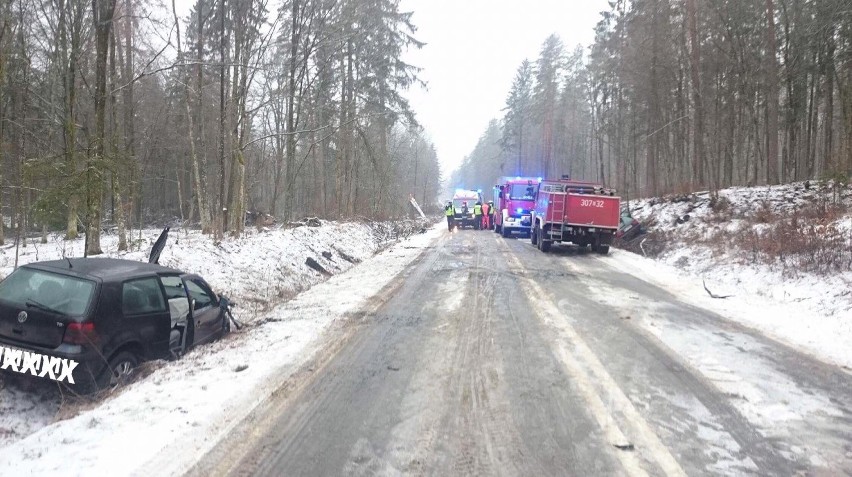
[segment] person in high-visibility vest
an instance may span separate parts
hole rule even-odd
[[[477,231],[481,228],[482,212],[482,205],[480,201],[477,201],[474,206],[474,227]]]
[[[488,203],[489,207],[489,224],[491,229],[495,229],[494,215],[495,217],[495,207],[493,201],[489,201]]]
[[[490,222],[489,222],[491,211],[491,207],[487,202],[482,205],[482,230],[486,230],[490,229]]]
[[[454,224],[454,209],[452,201],[448,201],[447,205],[445,207],[445,214],[447,219],[448,231],[452,231]]]

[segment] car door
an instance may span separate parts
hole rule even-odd
[[[170,327],[170,316],[160,278],[156,276],[138,278],[124,281],[121,286],[121,303],[122,319],[117,331],[116,337],[125,336],[118,339],[122,342],[138,338],[150,358],[154,358],[167,355]],[[115,347],[121,343],[114,343]]]
[[[195,275],[183,275],[182,279],[189,296],[192,317],[195,328],[195,333],[193,345],[209,341],[215,333],[221,329],[221,317],[218,299],[204,280]]]

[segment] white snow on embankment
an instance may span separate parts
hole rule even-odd
[[[322,335],[333,323],[360,309],[426,248],[443,231],[439,225],[420,233],[418,224],[325,223],[321,226],[251,232],[245,237],[214,244],[211,238],[192,232],[174,231],[159,263],[204,276],[216,290],[239,302],[235,317],[249,326],[215,343],[195,349],[177,361],[152,363],[148,376],[122,388],[113,395],[90,405],[62,404],[51,382],[44,387],[54,394],[46,399],[37,398],[42,383],[6,386],[0,392],[0,446],[0,475],[126,475],[156,465],[158,475],[181,474],[320,348]],[[56,237],[48,245],[29,246],[20,263],[55,258],[81,255],[82,241],[66,242]],[[143,260],[160,231],[146,230],[136,252],[108,255]],[[8,274],[14,261],[14,248],[6,247],[0,256],[0,271]],[[334,275],[322,284],[327,277],[304,265],[306,257],[312,257]],[[103,241],[104,250],[116,250],[115,237],[107,236]],[[297,297],[283,304],[284,299],[302,291]],[[331,252],[331,258],[322,257],[322,252]],[[62,421],[55,417],[73,415]]]
[[[726,317],[752,327],[825,361],[852,369],[852,214],[852,190],[847,186],[834,189],[830,184],[818,182],[800,182],[779,186],[723,189],[719,193],[720,201],[712,202],[708,192],[630,202],[630,208],[635,218],[650,225],[648,234],[632,241],[628,248],[637,254],[616,250],[613,255],[620,269],[661,285],[683,299],[703,308],[715,310]],[[731,295],[724,299],[712,299],[705,290],[703,280],[714,295]]]

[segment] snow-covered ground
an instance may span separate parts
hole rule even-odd
[[[322,333],[368,306],[370,300],[444,232],[441,223],[420,234],[420,224],[324,223],[320,226],[251,231],[244,237],[216,242],[193,231],[174,230],[160,263],[204,276],[216,290],[238,302],[237,318],[249,326],[218,342],[196,349],[178,361],[146,364],[143,378],[99,402],[64,401],[52,382],[0,377],[0,475],[110,475],[145,470],[154,475],[181,474],[323,346]],[[852,369],[852,216],[847,211],[852,203],[851,189],[825,190],[819,185],[799,183],[769,188],[736,188],[720,191],[721,202],[711,202],[708,193],[630,202],[632,213],[643,222],[654,223],[650,232],[629,244],[634,253],[615,249],[601,260],[671,291],[680,299],[745,324],[826,361]],[[665,342],[710,378],[725,371],[720,364],[735,358],[704,352],[714,338],[667,330],[649,330],[666,336]],[[19,251],[18,263],[82,255],[83,242],[51,237],[48,244],[30,243]],[[105,255],[144,260],[159,231],[147,230],[134,234],[133,251],[117,255],[115,236],[103,237]],[[15,262],[15,247],[0,247],[0,277],[10,272]],[[305,265],[309,256],[327,270],[331,277]],[[760,391],[786,401],[788,396],[770,389]],[[709,297],[703,283],[716,295],[731,295],[723,300]],[[755,414],[755,419],[785,418]],[[823,402],[807,401],[809,406],[824,406]]]
[[[421,235],[419,223],[365,224],[324,222],[321,227],[303,227],[253,232],[244,237],[217,243],[195,232],[175,231],[159,263],[203,275],[214,288],[240,303],[236,315],[247,327],[213,344],[196,349],[177,361],[151,363],[144,367],[149,375],[97,403],[64,402],[52,383],[6,379],[0,397],[0,475],[111,475],[130,472],[142,465],[159,469],[158,475],[178,472],[190,465],[318,349],[320,336],[332,323],[359,309],[423,251],[443,229],[434,226]],[[20,263],[82,254],[82,241],[66,242],[57,237],[44,245],[31,245],[21,250]],[[143,260],[160,231],[147,230],[133,252],[106,254]],[[15,249],[8,246],[0,251],[0,272],[8,273],[14,263]],[[309,256],[334,275],[330,278],[304,265]],[[104,251],[116,249],[116,237],[103,237]],[[308,288],[291,301],[282,301]],[[354,273],[338,274],[354,266]]]
[[[633,201],[629,205],[635,218],[651,224],[648,234],[632,241],[628,248],[638,255],[616,250],[614,256],[625,270],[667,287],[674,293],[704,308],[719,310],[723,315],[753,327],[822,359],[852,369],[852,269],[852,189],[845,187],[833,190],[825,184],[801,182],[779,186],[724,189],[719,192],[720,201],[713,203],[708,193]],[[712,299],[704,288],[703,281],[714,295],[731,295],[724,299]]]

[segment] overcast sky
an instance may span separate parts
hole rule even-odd
[[[401,0],[401,10],[415,12],[412,20],[417,28],[416,38],[428,44],[421,50],[409,52],[407,61],[424,69],[419,76],[428,83],[428,91],[417,88],[408,93],[413,110],[436,146],[445,178],[471,152],[490,119],[500,117],[515,71],[524,58],[535,60],[546,37],[553,33],[559,34],[568,52],[578,44],[588,46],[594,39],[594,27],[598,21],[600,12],[608,8],[605,0]]]

